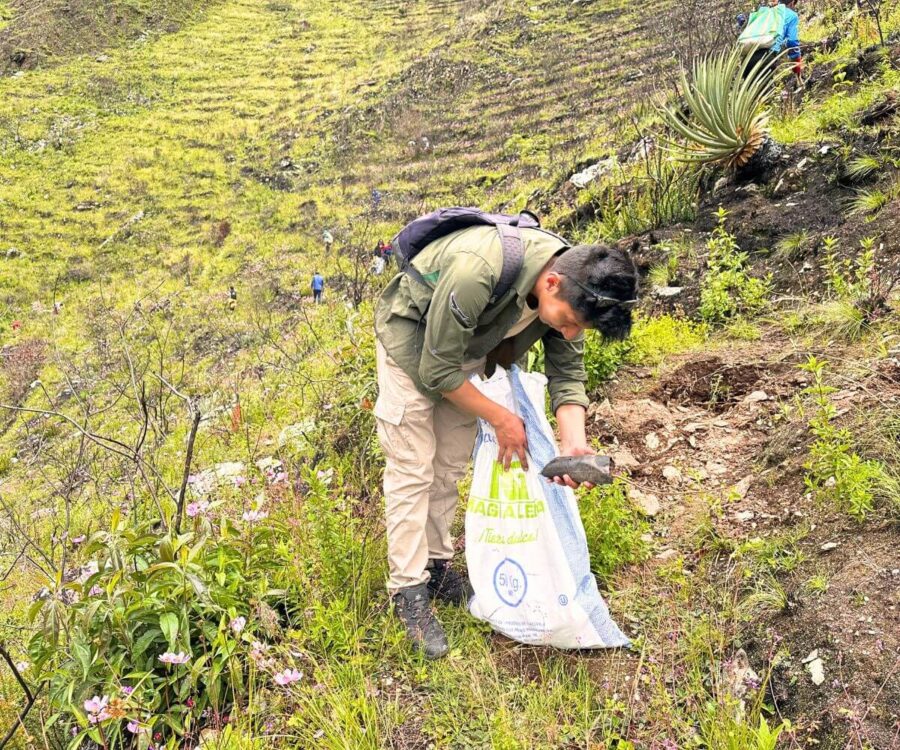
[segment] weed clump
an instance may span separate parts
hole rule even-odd
[[[743,315],[752,315],[760,311],[771,292],[771,280],[751,277],[746,269],[747,253],[741,252],[734,237],[725,227],[726,211],[720,207],[717,213],[718,223],[708,244],[707,271],[701,283],[700,315],[707,323],[720,324]]]
[[[707,336],[707,326],[666,314],[655,318],[637,317],[631,336],[628,340],[619,342],[605,342],[596,332],[587,332],[584,360],[588,378],[588,388],[592,389],[611,376],[624,364],[651,366],[659,365],[666,356],[688,350],[701,344]]]
[[[874,460],[862,458],[854,448],[852,435],[849,429],[836,426],[835,421],[837,410],[829,396],[836,389],[825,384],[824,377],[827,363],[811,355],[801,368],[814,376],[813,384],[803,391],[812,397],[815,410],[809,421],[809,428],[815,439],[810,448],[810,457],[805,466],[807,473],[804,480],[807,487],[817,498],[832,504],[859,520],[863,520],[874,508],[876,496],[890,481],[882,463]]]
[[[580,507],[593,569],[599,578],[608,579],[616,570],[624,565],[638,562],[646,556],[647,546],[641,537],[650,528],[628,501],[626,485],[619,480],[610,485],[594,488],[583,496]]]

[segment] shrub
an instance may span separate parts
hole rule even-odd
[[[589,331],[586,336],[584,361],[588,376],[588,388],[592,389],[611,376],[622,364],[645,365],[659,365],[667,355],[687,350],[702,343],[707,333],[706,326],[666,314],[649,318],[637,317],[631,336],[628,340],[619,342],[604,342],[601,336],[595,332]]]
[[[850,257],[840,258],[839,241],[833,237],[826,237],[823,241],[825,261],[826,282],[831,298],[816,306],[806,320],[844,338],[855,339],[862,335],[872,323],[886,315],[891,310],[888,301],[897,278],[876,264],[875,238],[863,238],[860,251],[856,258]]]
[[[696,171],[676,164],[660,149],[655,149],[646,155],[632,173],[632,178],[626,183],[607,187],[601,202],[599,232],[605,241],[609,241],[686,221],[692,221],[696,218],[699,178]]]
[[[751,277],[745,269],[747,254],[740,251],[734,237],[725,228],[726,211],[720,207],[717,214],[719,222],[707,244],[708,253],[707,270],[701,284],[700,315],[706,322],[721,324],[730,319],[743,315],[751,315],[762,309],[771,290],[771,280]]]
[[[246,701],[255,676],[261,670],[281,674],[293,664],[276,664],[262,640],[278,629],[278,616],[273,608],[283,593],[272,584],[292,555],[280,525],[258,510],[246,512],[242,519],[213,515],[218,503],[194,505],[193,529],[178,535],[162,530],[159,518],[141,521],[123,518],[116,509],[107,531],[98,531],[86,543],[87,563],[63,576],[60,587],[34,603],[30,616],[41,623],[28,648],[35,673],[49,681],[49,700],[56,713],[50,723],[70,724],[77,744],[89,739],[103,748],[126,744],[126,738],[196,738],[203,726],[217,726],[241,697]]]
[[[593,488],[581,497],[580,508],[587,539],[592,568],[598,577],[606,580],[621,566],[641,561],[647,553],[647,545],[640,537],[650,529],[648,523],[641,518],[628,499],[626,485],[617,479],[610,485]]]
[[[816,497],[832,504],[861,520],[873,510],[876,494],[890,481],[883,466],[879,461],[863,459],[854,449],[852,435],[849,429],[838,427],[834,422],[837,412],[829,397],[835,389],[824,383],[825,362],[811,356],[800,368],[813,374],[813,384],[804,390],[804,394],[812,396],[815,411],[809,422],[809,428],[815,439],[810,448],[810,457],[805,466],[806,471],[805,484]]]

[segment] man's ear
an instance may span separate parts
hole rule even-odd
[[[561,275],[551,270],[546,275],[545,280],[544,278],[545,289],[549,291],[557,290],[559,288],[561,280]]]

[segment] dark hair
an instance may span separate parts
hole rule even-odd
[[[577,245],[565,251],[557,258],[551,270],[561,275],[559,294],[562,300],[568,303],[578,316],[608,339],[624,339],[629,335],[632,323],[631,307],[617,304],[613,300],[625,302],[636,299],[638,287],[638,272],[627,251],[603,245]]]

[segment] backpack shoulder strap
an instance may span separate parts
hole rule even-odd
[[[500,237],[503,259],[500,277],[492,292],[490,302],[493,303],[505,295],[509,290],[521,271],[524,261],[524,246],[518,226],[498,224],[497,229]]]

